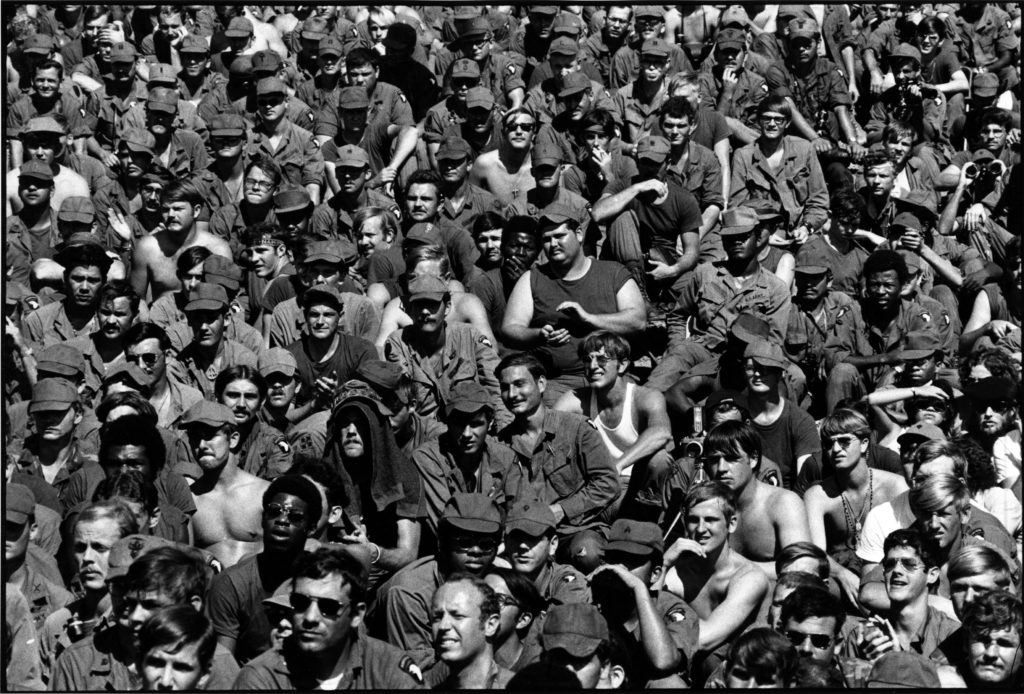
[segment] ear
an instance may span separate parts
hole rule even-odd
[[[198,217],[201,213],[202,205],[193,205],[193,215],[194,217]]]
[[[542,375],[537,378],[536,380],[538,387],[539,392],[543,394],[545,392],[546,388],[547,381],[546,377]]]
[[[625,672],[622,666],[609,663],[607,670],[607,680],[609,683],[611,689],[620,689],[625,681]]]
[[[236,430],[231,433],[228,438],[229,446],[230,450],[234,451],[238,446],[240,442],[240,433]]]
[[[739,516],[739,512],[737,509],[732,515],[730,519],[727,524],[727,530],[730,535],[735,532],[738,526]]]
[[[343,507],[339,506],[332,506],[329,511],[328,516],[328,525],[334,525],[340,521],[344,512]]]
[[[73,420],[74,425],[76,426],[82,422],[84,415],[81,409],[76,409],[75,414]]]
[[[358,602],[353,605],[351,613],[352,614],[351,623],[352,628],[358,627],[363,621],[366,611],[366,602]]]
[[[664,566],[663,562],[659,562],[659,563],[653,566],[650,577],[648,581],[648,585],[652,586],[657,585],[664,571]]]
[[[489,639],[495,636],[500,625],[500,614],[490,614],[484,622],[484,629],[483,629],[485,637]]]
[[[523,611],[516,622],[515,627],[515,631],[526,630],[532,625],[534,619],[534,615]]]
[[[195,610],[197,612],[202,612],[204,607],[203,602],[202,596],[198,595],[193,595],[189,597],[188,602]]]
[[[554,558],[556,554],[559,542],[557,535],[552,537],[549,546],[549,557]]]
[[[966,526],[970,519],[971,515],[971,504],[968,503],[965,508],[959,513],[960,521],[962,526]]]
[[[161,516],[161,512],[159,506],[158,506],[154,512],[150,515],[149,524],[149,529],[154,531],[159,524]]]
[[[927,569],[926,576],[926,582],[929,586],[934,584],[938,582],[940,575],[940,569],[937,567],[931,567]]]
[[[211,672],[205,672],[200,678],[197,683],[197,690],[205,690],[211,676]]]

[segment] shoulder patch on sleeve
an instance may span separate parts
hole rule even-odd
[[[403,92],[400,89],[397,94],[399,99],[404,103],[406,103],[407,99]]]
[[[761,86],[761,90],[765,93],[768,93],[769,91],[768,85],[765,83],[764,82]]]
[[[516,72],[516,68],[515,64],[511,63],[507,66],[507,71],[508,71],[510,75],[514,75]]]
[[[686,617],[685,613],[683,609],[679,608],[670,612],[666,615],[667,619],[672,622],[680,622],[685,621]]]
[[[493,348],[493,345],[487,336],[481,334],[478,338],[478,342],[483,345],[487,347]]]
[[[566,573],[568,574],[563,575],[561,579],[563,583],[573,583],[576,579],[575,575],[571,573]]]
[[[781,481],[778,472],[773,470],[768,473],[765,476],[761,481],[772,486],[781,487]]]
[[[399,668],[413,678],[417,683],[422,684],[424,681],[422,671],[410,656],[404,656],[399,662]]]
[[[931,314],[926,311],[922,311],[920,314],[920,318],[926,322],[931,322]]]
[[[840,77],[845,79],[845,74],[841,68],[837,67],[835,69],[836,72]]]
[[[276,443],[276,445],[282,453],[288,453],[291,451],[291,447],[287,441],[283,439],[279,439]]]

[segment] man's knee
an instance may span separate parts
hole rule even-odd
[[[607,247],[611,257],[620,262],[638,262],[644,259],[639,234],[639,228],[635,214],[631,211],[626,211],[614,218],[608,227]]]

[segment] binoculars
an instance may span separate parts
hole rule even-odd
[[[1003,162],[997,161],[993,161],[985,165],[980,165],[973,163],[968,163],[964,168],[964,172],[967,178],[972,179],[976,179],[982,176],[986,176],[994,178],[1001,176],[1004,170]]]

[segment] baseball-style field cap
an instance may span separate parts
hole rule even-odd
[[[566,75],[562,80],[561,87],[556,95],[560,98],[564,98],[568,96],[576,94],[591,88],[591,84],[590,80],[584,73],[577,71]]]
[[[237,137],[243,135],[246,129],[245,119],[240,115],[232,113],[219,113],[212,117],[210,123],[210,135],[216,137]]]
[[[454,62],[452,69],[452,78],[478,78],[482,75],[479,66],[476,61],[464,58],[462,58]]]
[[[280,347],[275,347],[264,351],[259,355],[257,369],[262,376],[267,377],[273,374],[280,373],[290,378],[294,376],[297,371],[297,363],[293,354],[289,351]]]
[[[908,43],[901,43],[891,52],[888,58],[890,63],[895,63],[907,59],[913,59],[919,66],[922,61],[922,56],[920,50],[916,47]]]
[[[448,160],[451,161],[456,161],[468,158],[472,156],[472,149],[467,141],[459,137],[446,138],[435,155],[435,160],[440,161]]]
[[[36,502],[34,494],[29,487],[16,483],[5,483],[4,500],[5,520],[20,525],[26,523],[29,517],[34,516]]]
[[[29,413],[33,414],[38,412],[55,411],[64,411],[80,401],[80,396],[75,384],[63,378],[46,378],[38,381],[32,389],[32,398],[29,405]]]
[[[578,55],[579,51],[579,45],[574,39],[564,36],[553,40],[549,46],[548,55],[560,55],[574,57]]]
[[[21,131],[22,136],[29,134],[40,133],[48,133],[58,135],[65,135],[67,131],[65,127],[59,123],[51,116],[36,116],[29,119]]]
[[[987,73],[976,74],[971,82],[971,92],[974,96],[985,97],[995,97],[999,92],[999,78],[995,73]]]
[[[124,42],[113,43],[108,59],[110,63],[134,63],[138,56],[135,46],[130,43]]]
[[[715,41],[716,46],[723,48],[738,48],[742,49],[746,47],[746,35],[742,30],[733,28],[725,28],[719,30],[718,34]]]
[[[230,21],[228,26],[224,33],[227,38],[245,38],[253,35],[254,31],[252,23],[247,19],[243,17],[233,17]]]
[[[661,554],[664,550],[664,539],[660,528],[654,523],[620,518],[614,522],[609,532],[608,541],[605,551],[610,552],[615,551],[638,555]]]
[[[456,384],[452,389],[450,395],[445,404],[445,412],[449,417],[455,412],[467,414],[474,414],[485,408],[493,408],[493,404],[487,390],[481,385],[474,381],[463,381]]]
[[[273,199],[274,210],[277,215],[281,215],[306,209],[311,206],[312,202],[308,192],[304,188],[294,185],[288,185],[283,187],[274,194]]]
[[[171,65],[164,63],[149,64],[149,76],[147,82],[147,86],[166,85],[173,86],[177,86],[177,75],[175,69]]]
[[[557,527],[557,521],[553,512],[549,506],[539,500],[529,500],[527,501],[518,501],[509,509],[505,527],[506,535],[514,531],[520,531],[532,537],[542,537]]]
[[[645,159],[659,164],[664,162],[671,151],[671,147],[667,139],[659,136],[648,136],[641,139],[637,144],[637,159]]]
[[[336,35],[328,35],[321,39],[318,45],[317,55],[321,57],[326,56],[331,56],[340,57],[344,55],[344,46],[341,40]]]
[[[601,644],[609,641],[609,633],[607,621],[595,605],[587,603],[554,604],[549,610],[543,625],[541,636],[541,642],[545,652],[561,648],[574,658],[586,658],[592,656]]]
[[[242,270],[232,259],[217,255],[212,255],[205,260],[203,264],[204,281],[222,286],[228,291],[233,291],[239,289],[242,278]]]
[[[279,54],[271,50],[262,50],[251,55],[252,67],[253,76],[262,77],[272,75],[278,71],[282,65],[283,61]]]
[[[491,27],[489,22],[486,17],[480,16],[475,16],[467,21],[460,29],[458,39],[461,42],[485,37],[490,33]]]
[[[788,23],[789,35],[789,39],[802,38],[806,38],[817,39],[820,33],[820,29],[818,23],[812,18],[797,18],[792,20]]]
[[[652,38],[644,41],[641,46],[640,55],[641,59],[646,57],[663,58],[668,58],[670,51],[669,46],[664,40],[657,38]]]
[[[414,302],[420,300],[431,300],[438,301],[442,300],[449,295],[449,288],[446,282],[440,278],[433,275],[425,274],[417,277],[408,283],[407,292],[407,297],[410,302]]]
[[[940,441],[945,441],[946,437],[940,428],[929,422],[918,422],[909,426],[906,431],[897,438],[897,443],[902,447],[910,445],[914,442],[927,441],[933,440]]]
[[[495,102],[494,96],[490,89],[482,87],[475,87],[468,90],[466,97],[466,102],[467,108],[472,108],[481,107],[489,110],[494,108]]]
[[[283,81],[276,77],[266,77],[259,80],[257,84],[256,91],[257,96],[278,94],[283,95],[287,95],[287,87]]]
[[[121,134],[119,142],[132,151],[146,153],[153,155],[156,144],[155,137],[148,130],[141,128],[129,128]]]
[[[364,167],[370,165],[370,160],[366,150],[356,145],[347,144],[338,149],[338,156],[335,163],[339,166],[355,166]]]
[[[905,346],[900,352],[900,358],[903,360],[915,360],[929,357],[942,350],[942,344],[938,337],[929,331],[914,331],[908,333],[905,338]]]
[[[163,547],[175,547],[177,543],[161,537],[152,535],[132,534],[118,540],[111,547],[108,557],[108,570],[106,576],[107,581],[115,580],[124,576],[128,573],[129,568],[135,559],[155,549]]]
[[[556,201],[543,208],[538,220],[540,229],[544,229],[563,224],[567,222],[573,222],[577,220],[574,210],[563,203]]]
[[[66,343],[54,343],[36,352],[36,367],[38,371],[69,378],[82,376],[86,373],[87,363],[82,352],[74,347]]]
[[[54,175],[50,165],[38,159],[31,159],[23,164],[19,169],[19,179],[29,179],[51,183],[54,181]]]
[[[338,102],[341,110],[346,110],[355,111],[367,109],[370,103],[365,86],[347,86],[341,90]]]
[[[306,290],[303,295],[301,304],[304,308],[308,308],[314,305],[329,305],[340,311],[343,306],[343,301],[340,293],[336,287],[325,284],[318,284]]]
[[[551,166],[558,166],[562,164],[563,156],[561,148],[553,142],[543,141],[534,146],[531,156],[531,162],[533,167],[546,165]]]
[[[45,55],[51,54],[56,48],[53,38],[47,35],[38,33],[24,39],[21,45],[21,49],[23,53],[31,53]]]
[[[177,90],[165,87],[158,87],[150,90],[147,99],[146,105],[147,109],[159,111],[172,114],[177,113],[178,108],[179,98]]]
[[[895,688],[902,689],[919,688],[936,690],[942,686],[934,663],[923,656],[913,652],[903,651],[895,651],[883,655],[874,662],[865,682],[866,688]]]
[[[209,54],[209,45],[204,38],[193,34],[188,34],[183,38],[178,50],[179,53],[190,54]]]
[[[217,284],[206,282],[201,282],[196,288],[189,293],[188,301],[183,309],[186,313],[203,310],[213,310],[217,311],[225,309],[229,304],[225,288]]]
[[[724,237],[747,234],[754,229],[761,223],[758,214],[751,208],[743,206],[737,206],[729,209],[721,215],[721,224],[720,235]]]
[[[217,427],[236,424],[237,420],[232,409],[222,404],[207,400],[201,400],[186,411],[180,421],[180,426],[185,427],[193,425],[203,425]]]
[[[442,513],[441,522],[446,523],[457,529],[477,534],[492,535],[502,531],[502,521],[501,512],[493,499],[481,493],[465,493],[459,492],[452,495],[446,504]]]
[[[785,369],[789,362],[780,346],[772,341],[764,340],[760,340],[753,343],[748,344],[744,352],[744,357],[752,359],[757,364],[763,366],[772,368]]]

